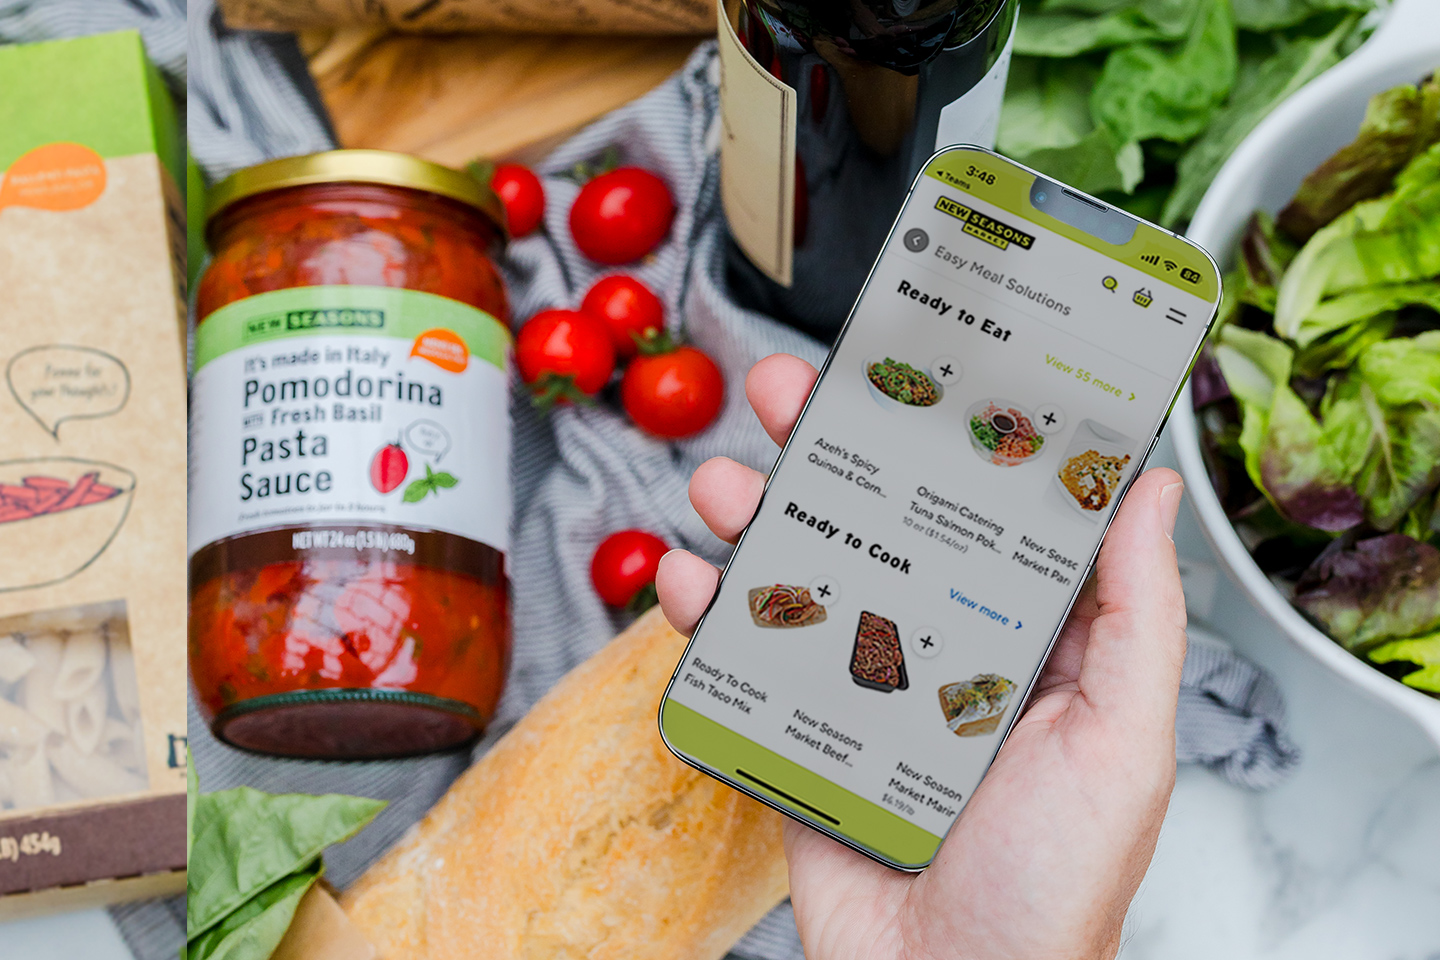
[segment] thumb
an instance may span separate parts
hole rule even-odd
[[[1171,536],[1183,489],[1182,479],[1172,470],[1161,468],[1148,471],[1133,484],[1105,537],[1096,562],[1095,602],[1099,613],[1092,622],[1079,677],[1081,692],[1093,708],[1123,721],[1147,726],[1173,723],[1181,670],[1184,661],[1186,614],[1174,543]]]

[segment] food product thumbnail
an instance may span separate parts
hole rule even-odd
[[[928,407],[938,403],[941,398],[941,390],[928,374],[906,363],[887,357],[882,361],[867,363],[866,374],[871,384],[884,395],[909,406]]]
[[[861,686],[887,693],[897,689],[908,689],[909,683],[897,626],[893,621],[869,612],[861,612],[850,665],[850,672],[855,683]]]
[[[1062,465],[1058,473],[1059,480],[1082,509],[1098,512],[1104,510],[1118,491],[1123,472],[1131,459],[1130,455],[1118,456],[1106,455],[1092,449],[1067,459]]]
[[[967,681],[950,683],[939,688],[939,701],[948,728],[958,736],[977,736],[996,731],[1016,687],[1010,680],[995,674],[980,674]]]
[[[777,584],[770,586],[753,588],[748,593],[748,601],[751,618],[757,626],[765,628],[794,628],[808,626],[824,622],[827,617],[826,608],[814,602],[807,587]]]
[[[148,788],[140,727],[138,686],[123,603],[116,602],[0,619],[0,810],[45,807],[56,803],[142,792]]]
[[[978,454],[995,465],[1012,466],[1022,463],[1039,453],[1046,439],[1036,430],[1029,413],[1005,400],[982,400],[969,410],[969,429],[972,445]]]

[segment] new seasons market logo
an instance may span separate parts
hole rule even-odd
[[[385,314],[382,309],[342,308],[317,308],[293,310],[252,319],[245,323],[243,339],[247,342],[290,332],[329,329],[383,329],[385,325]]]
[[[942,196],[936,201],[936,209],[964,222],[963,231],[1002,250],[1007,249],[1012,243],[1027,251],[1033,246],[1035,237],[963,205],[952,199]]]

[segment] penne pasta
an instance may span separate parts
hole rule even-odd
[[[148,788],[148,779],[123,767],[115,761],[100,755],[83,756],[73,743],[67,740],[61,743],[51,751],[50,760],[56,774],[84,798],[106,797],[143,791]]]
[[[88,756],[94,753],[100,742],[105,729],[109,705],[108,684],[96,683],[84,697],[66,703],[67,724],[70,739],[82,755]]]
[[[105,641],[99,629],[84,629],[72,633],[65,642],[58,672],[53,684],[53,693],[56,699],[67,702],[81,699],[99,682],[105,669],[107,657]]]
[[[28,711],[4,698],[0,698],[0,744],[11,748],[32,747],[39,745],[51,730],[47,725]]]
[[[140,770],[143,766],[140,750],[140,743],[135,729],[125,722],[109,717],[106,721],[99,748],[101,754],[132,770]]]
[[[21,642],[19,636],[11,635],[9,636],[0,636],[0,681],[15,683],[24,677],[35,664],[35,658]]]
[[[12,782],[13,802],[17,809],[49,805],[56,802],[55,786],[45,748],[43,744],[18,755],[10,761],[10,777]]]
[[[34,665],[24,678],[20,701],[23,707],[57,733],[65,735],[68,731],[63,704],[54,696],[54,685],[59,673],[63,653],[64,641],[54,633],[29,634],[27,646],[35,661]]]
[[[123,625],[118,627],[112,626],[106,631],[111,674],[110,678],[115,701],[124,717],[133,724],[139,717],[138,683],[133,652]]]

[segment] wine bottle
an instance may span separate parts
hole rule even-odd
[[[916,172],[937,147],[955,143],[994,145],[1019,0],[718,0],[722,105],[721,194],[728,225],[727,278],[732,292],[742,304],[776,317],[829,341],[847,316]]]

